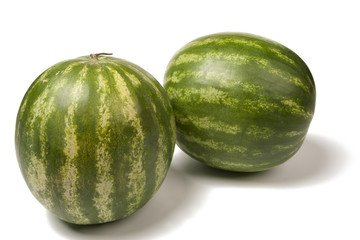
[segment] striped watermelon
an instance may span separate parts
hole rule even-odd
[[[77,224],[93,224],[113,221],[128,216],[140,208],[156,193],[166,176],[173,154],[175,143],[175,123],[171,105],[164,89],[151,75],[138,66],[124,60],[93,54],[59,63],[49,68],[36,79],[28,90],[22,102],[17,116],[15,141],[18,161],[25,180],[33,195],[51,212],[65,221]]]
[[[193,158],[213,167],[226,170],[251,172],[266,170],[282,163],[290,158],[298,151],[304,140],[314,113],[315,103],[315,86],[312,75],[304,62],[293,52],[279,43],[258,36],[241,33],[218,33],[197,39],[187,44],[174,55],[167,68],[164,79],[164,85],[174,109],[177,129],[177,144],[185,152]]]

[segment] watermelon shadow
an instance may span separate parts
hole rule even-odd
[[[160,236],[182,224],[187,218],[191,217],[202,204],[201,203],[204,198],[200,188],[196,187],[196,183],[191,183],[182,172],[172,165],[166,178],[159,190],[149,202],[142,208],[130,216],[120,220],[108,223],[93,225],[80,225],[70,224],[59,219],[48,212],[47,214],[49,225],[60,235],[70,239],[100,239],[104,240],[111,239],[155,239]]]
[[[215,186],[265,187],[287,187],[291,188],[317,184],[331,179],[341,172],[346,164],[347,156],[345,151],[339,144],[328,138],[316,135],[308,134],[300,150],[290,159],[286,162],[276,167],[266,171],[251,173],[246,173],[230,172],[209,167],[192,159],[183,152],[183,162],[181,167],[182,171],[186,172],[189,176],[197,181],[210,187]]]

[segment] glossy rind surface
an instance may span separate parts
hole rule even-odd
[[[284,162],[293,156],[298,150],[303,142],[314,113],[316,94],[314,80],[307,66],[293,51],[274,41],[254,35],[241,33],[220,33],[203,37],[190,42],[177,52],[171,60],[167,68],[164,79],[164,84],[174,110],[177,129],[177,143],[179,147],[193,158],[213,167],[231,171],[244,171],[249,172],[266,170]]]
[[[65,221],[78,224],[92,224],[113,221],[127,216],[139,209],[155,194],[166,176],[173,154],[175,142],[175,123],[172,109],[165,91],[151,75],[136,65],[121,59],[99,56],[97,60],[86,56],[62,62],[50,67],[35,80],[24,97],[17,116],[15,142],[18,162],[27,185],[35,197],[50,211]]]

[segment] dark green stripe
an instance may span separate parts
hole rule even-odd
[[[112,144],[109,145],[109,152],[113,161],[111,173],[114,177],[114,192],[112,195],[113,200],[112,205],[112,211],[115,218],[121,218],[126,216],[126,207],[128,203],[126,199],[127,192],[128,190],[126,186],[127,180],[126,171],[127,173],[127,164],[128,164],[125,160],[129,152],[127,145],[129,143],[130,139],[127,133],[129,131],[129,127],[120,120],[125,118],[122,114],[121,109],[123,104],[120,100],[120,96],[116,89],[116,85],[114,77],[112,73],[107,69],[103,67],[103,73],[108,82],[108,85],[110,92],[107,97],[107,104],[110,109],[111,114],[110,123],[110,136]],[[119,74],[122,75],[123,73],[116,69]]]
[[[88,69],[86,77],[84,80],[83,88],[89,90],[87,98],[79,102],[75,113],[74,120],[77,127],[77,140],[80,147],[78,152],[77,161],[78,172],[79,176],[78,183],[79,202],[83,213],[91,222],[96,222],[98,218],[97,210],[93,204],[93,200],[95,196],[96,176],[97,171],[95,159],[97,146],[96,135],[96,131],[99,118],[98,111],[100,100],[100,96],[97,92],[98,87],[97,70],[101,67],[98,65],[87,64]]]
[[[131,97],[137,100],[134,102],[141,102],[141,110],[139,111],[137,116],[140,120],[140,124],[142,127],[144,135],[143,150],[143,167],[146,171],[146,180],[145,191],[143,194],[142,201],[138,203],[139,207],[144,205],[148,201],[152,195],[154,191],[155,185],[155,163],[157,155],[158,144],[157,143],[157,137],[158,129],[155,128],[156,124],[153,117],[152,112],[152,107],[150,103],[148,94],[153,91],[146,83],[142,77],[129,65],[124,66],[122,70],[127,73],[132,75],[142,83],[137,87],[132,85],[132,81],[126,75],[124,79],[125,80],[129,90],[131,93]]]

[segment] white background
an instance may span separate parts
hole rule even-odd
[[[0,187],[0,239],[206,239],[360,239],[360,201],[359,124],[359,91],[360,19],[358,1],[306,1],[232,1],[228,0],[214,1],[183,0],[179,1],[106,1],[66,1],[12,1],[0,2],[0,102],[1,106],[0,143],[1,148]],[[27,188],[18,168],[14,147],[15,118],[22,98],[30,84],[45,69],[60,61],[98,52],[113,52],[114,56],[132,61],[149,71],[161,83],[167,63],[175,52],[189,41],[204,35],[224,31],[233,31],[253,33],[278,41],[296,52],[307,63],[313,74],[317,87],[317,102],[315,115],[305,142],[300,151],[288,162],[269,171],[253,174],[236,174],[210,169],[192,160],[177,149],[166,180],[157,194],[145,207],[126,219],[112,223],[95,226],[75,226],[64,223],[47,212],[35,199]]]

